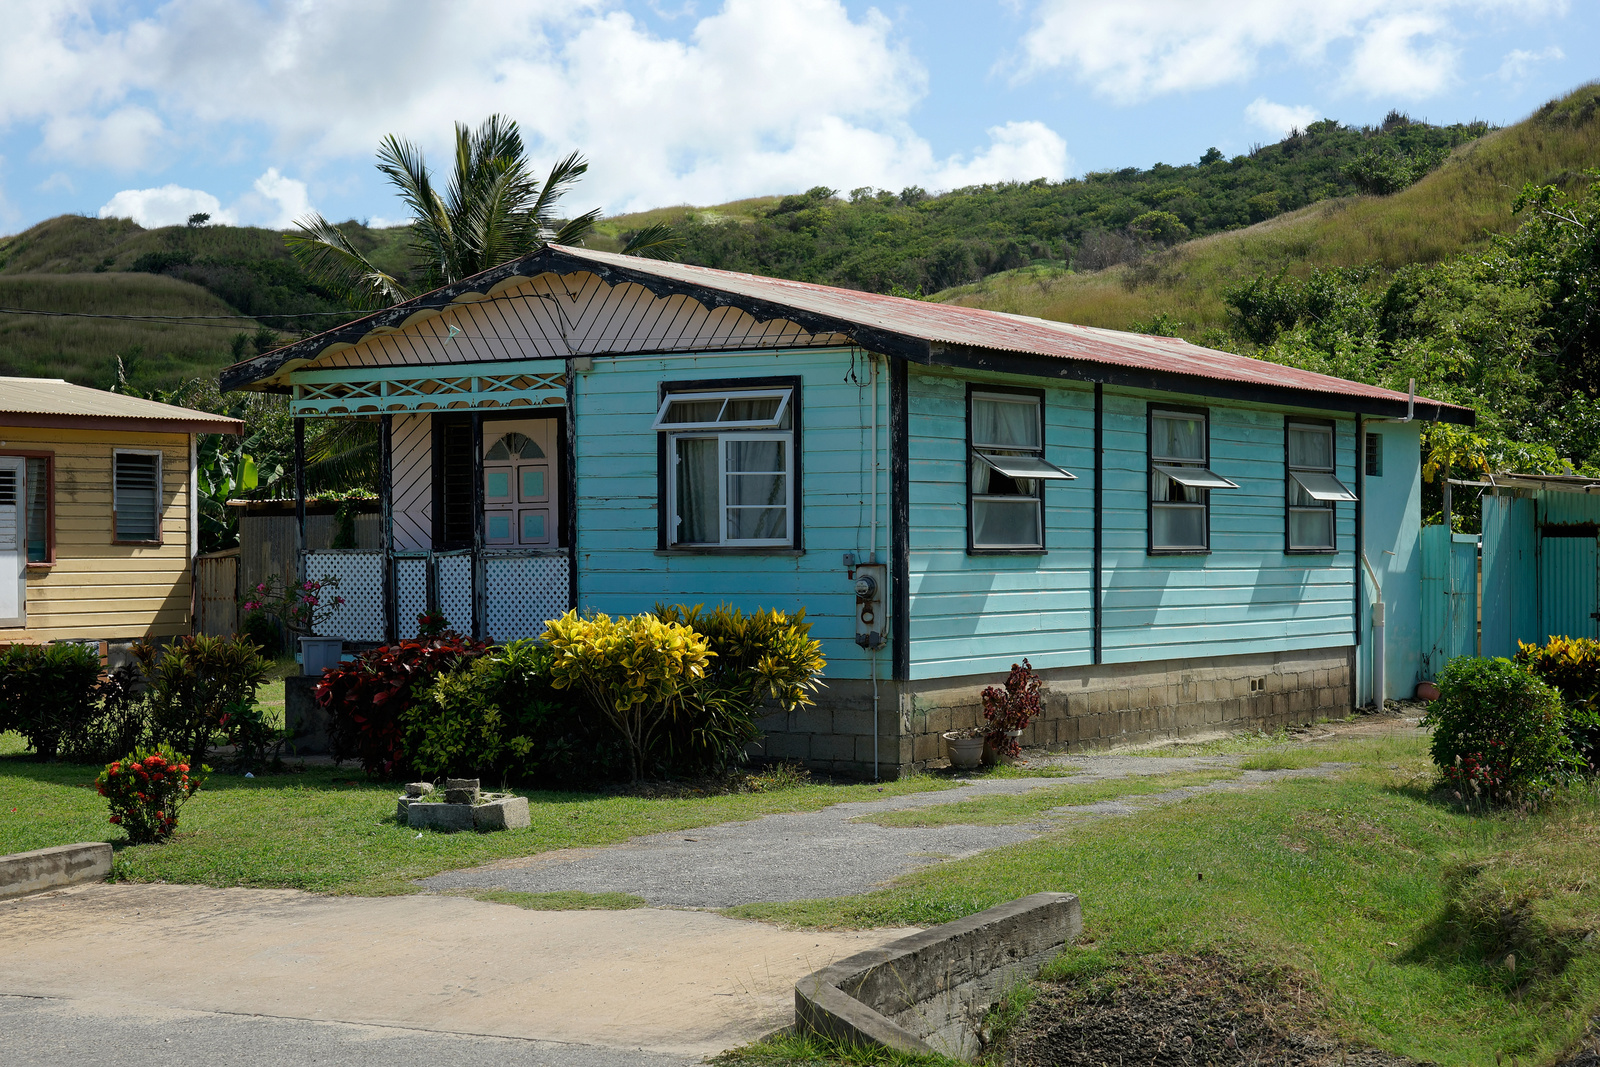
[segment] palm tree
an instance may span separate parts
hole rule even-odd
[[[455,126],[455,158],[448,185],[441,195],[417,146],[392,134],[380,143],[378,168],[399,193],[412,215],[410,249],[423,292],[533,252],[546,243],[579,244],[592,231],[599,208],[560,223],[555,213],[556,203],[587,170],[587,163],[577,151],[556,163],[542,182],[533,177],[517,123],[499,114],[490,116],[474,131],[459,122]],[[356,308],[371,310],[401,302],[416,295],[391,274],[377,267],[351,243],[347,235],[316,212],[297,221],[298,231],[284,235],[294,257],[313,280]],[[681,241],[666,224],[655,224],[632,234],[622,253],[655,258],[672,258]]]

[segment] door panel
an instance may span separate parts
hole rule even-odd
[[[558,548],[559,507],[556,495],[559,450],[558,419],[545,419],[486,420],[484,424],[484,526],[486,546],[510,548]]]
[[[1593,537],[1559,537],[1545,536],[1541,538],[1539,563],[1540,597],[1540,632],[1546,640],[1554,635],[1593,638],[1600,634],[1594,614],[1597,609],[1597,540]]]
[[[25,461],[22,457],[0,456],[0,626],[21,627],[25,625],[25,596],[26,552],[24,492]]]

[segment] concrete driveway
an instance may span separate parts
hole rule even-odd
[[[345,1063],[449,1063],[544,1063],[574,1067],[691,1063],[792,1022],[793,981],[828,962],[903,935],[904,930],[839,933],[793,932],[701,912],[661,910],[541,912],[441,895],[372,898],[315,896],[294,891],[95,884],[0,903],[0,1063],[39,1064],[148,1062],[135,1048],[165,1050],[178,1062]]]

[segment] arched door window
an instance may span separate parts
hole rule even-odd
[[[555,419],[486,422],[484,437],[484,542],[491,547],[553,548],[558,545],[558,509]]]

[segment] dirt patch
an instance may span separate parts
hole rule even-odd
[[[1413,1062],[1382,1051],[1345,1045],[1319,1031],[1314,1014],[1315,1000],[1291,973],[1252,968],[1222,956],[1153,955],[1111,972],[1069,982],[1039,982],[1038,994],[1019,1023],[1004,1037],[1001,1062],[1011,1067],[1101,1067],[1106,1064],[1137,1064],[1152,1067],[1205,1067],[1209,1065],[1281,1065],[1287,1067],[1401,1067]]]

